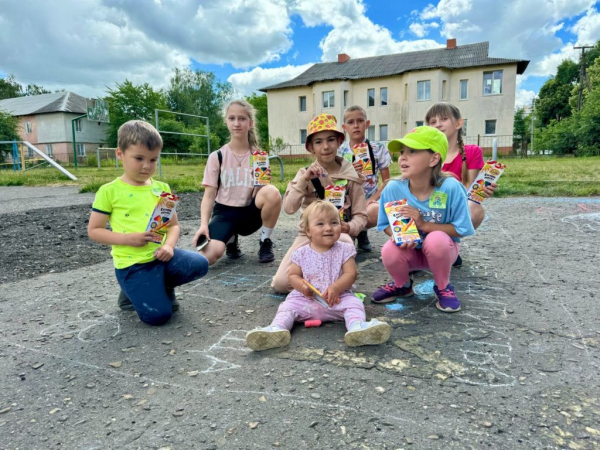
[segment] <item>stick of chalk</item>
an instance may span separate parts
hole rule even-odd
[[[322,322],[321,320],[316,319],[314,320],[309,320],[305,321],[305,326],[306,328],[313,327],[317,327],[321,326]]]

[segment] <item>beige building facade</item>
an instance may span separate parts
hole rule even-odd
[[[321,80],[300,76],[296,79],[263,89],[267,94],[268,101],[269,133],[272,138],[281,138],[290,145],[305,143],[307,123],[315,116],[321,113],[333,113],[341,123],[345,108],[352,105],[359,105],[366,109],[371,125],[368,132],[368,139],[385,141],[402,136],[416,126],[423,125],[425,115],[430,106],[439,101],[447,101],[457,106],[465,120],[464,130],[470,142],[483,137],[495,137],[512,135],[513,127],[516,86],[516,75],[524,71],[528,61],[507,60],[496,58],[487,58],[487,42],[463,47],[470,47],[485,44],[485,58],[477,58],[476,65],[463,67],[438,67],[418,68],[381,76],[369,76],[368,64],[378,64],[378,58],[349,59],[346,55],[340,55],[338,63],[326,63],[318,65],[334,65],[331,76],[335,77],[341,66],[353,63],[361,65],[357,71],[365,76],[350,74],[344,79],[344,73],[339,73],[339,79],[323,80],[324,76],[320,73]],[[460,59],[465,54],[458,51],[462,47],[451,47],[451,41],[446,48],[378,57],[382,59],[411,54],[415,60],[424,53],[439,54],[445,52]],[[403,62],[399,66],[411,69],[410,64]]]

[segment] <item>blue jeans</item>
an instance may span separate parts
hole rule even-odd
[[[173,258],[167,262],[156,260],[146,263],[138,264],[122,269],[115,269],[117,279],[121,288],[125,294],[132,302],[141,321],[150,325],[161,325],[167,322],[172,316],[171,302],[167,294],[167,289],[171,289],[198,279],[206,275],[209,266],[208,261],[203,255],[191,251],[175,249]]]

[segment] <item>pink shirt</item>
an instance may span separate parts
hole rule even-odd
[[[332,248],[323,253],[316,252],[308,245],[303,246],[295,250],[291,255],[291,262],[299,266],[302,271],[302,276],[322,293],[332,284],[339,279],[342,273],[342,267],[348,260],[356,255],[356,251],[353,245],[339,241],[334,244]],[[290,295],[304,297],[304,295],[294,289]]]
[[[484,167],[484,162],[481,148],[476,145],[465,145],[466,162],[468,170],[476,169],[479,170]],[[467,182],[461,178],[462,172],[462,159],[460,151],[455,158],[449,163],[443,164],[442,171],[451,173],[460,181]]]
[[[217,152],[211,153],[206,164],[202,185],[214,187],[218,187],[218,177],[221,176],[221,185],[217,193],[216,202],[227,206],[240,207],[247,206],[251,202],[254,185],[254,180],[251,169],[251,154],[249,150],[246,156],[241,157],[234,154],[228,144],[220,148],[223,158],[219,174],[219,164]]]

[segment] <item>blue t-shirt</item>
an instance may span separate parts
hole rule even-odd
[[[384,189],[381,195],[377,227],[380,232],[390,225],[386,215],[384,205],[388,202],[405,199],[409,205],[419,210],[423,219],[427,222],[434,222],[438,224],[453,224],[457,233],[462,237],[470,236],[475,234],[468,207],[465,187],[453,177],[447,177],[440,187],[436,187],[430,198],[423,201],[419,200],[410,192],[408,179],[391,180]],[[453,241],[460,242],[459,237],[451,237]]]

